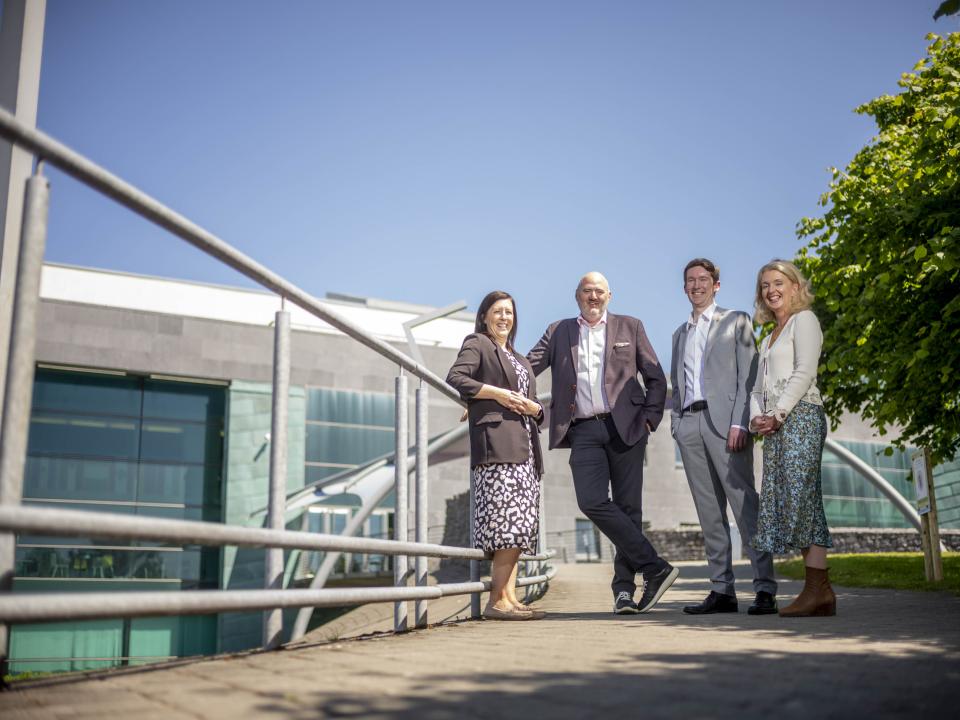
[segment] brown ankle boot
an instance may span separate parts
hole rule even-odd
[[[836,598],[829,581],[828,570],[809,567],[805,567],[806,574],[804,588],[793,602],[779,611],[779,616],[784,617],[834,616],[836,612]]]

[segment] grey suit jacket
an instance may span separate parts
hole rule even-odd
[[[666,393],[666,378],[639,319],[629,316],[607,313],[604,367],[604,389],[617,432],[626,444],[631,446],[648,436],[647,423],[655,430],[663,416]],[[552,388],[549,448],[571,447],[567,435],[575,410],[580,329],[575,317],[552,323],[527,356],[534,373],[538,375],[549,366],[552,371]],[[643,378],[643,385],[638,379],[638,375]]]
[[[747,313],[723,309],[718,306],[710,323],[704,353],[703,379],[708,418],[714,430],[722,437],[726,437],[731,425],[749,427],[749,394],[756,378],[758,358],[751,319]],[[671,379],[673,391],[671,431],[675,434],[685,402],[684,356],[687,338],[687,323],[685,320],[672,335]]]

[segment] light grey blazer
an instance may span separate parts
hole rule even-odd
[[[703,378],[708,417],[714,430],[723,437],[727,436],[731,424],[749,428],[750,393],[756,378],[758,359],[751,318],[746,312],[728,310],[717,306],[709,327],[704,353]],[[672,335],[671,379],[673,396],[671,419],[671,432],[675,434],[685,402],[684,356],[687,336],[687,323],[685,320]]]

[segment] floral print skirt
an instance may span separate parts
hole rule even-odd
[[[472,471],[475,487],[475,510],[474,515],[475,547],[490,554],[499,549],[521,548],[524,553],[532,554],[536,552],[539,523],[540,483],[532,457],[526,463],[510,464],[490,464],[475,466]]]
[[[826,417],[822,406],[800,401],[788,415],[780,431],[763,439],[763,479],[761,488],[758,528],[751,545],[757,550],[783,554],[817,545],[829,548],[832,544],[823,506],[821,483],[821,460],[827,429]]]

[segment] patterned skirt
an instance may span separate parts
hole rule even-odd
[[[823,505],[821,483],[821,460],[827,429],[826,418],[822,406],[800,401],[789,414],[780,431],[763,439],[763,476],[757,532],[751,544],[757,550],[781,554],[803,549],[813,545],[832,547],[832,540],[828,529]]]
[[[524,464],[487,464],[474,467],[472,473],[475,486],[475,510],[474,515],[475,547],[489,553],[502,549],[521,548],[524,553],[532,554],[536,552],[539,523],[540,483],[532,457]]]

